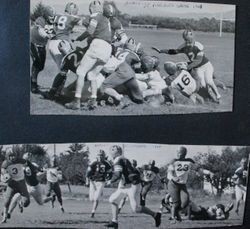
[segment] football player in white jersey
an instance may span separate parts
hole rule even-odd
[[[187,152],[187,148],[182,146],[178,151],[177,154],[177,158],[175,159],[169,164],[167,177],[169,181],[168,184],[168,191],[172,199],[171,219],[175,222],[177,221],[181,221],[181,217],[180,216],[179,211],[187,207],[189,203],[189,194],[187,190],[186,183],[187,183],[188,175],[194,163],[195,162],[191,159],[186,157]]]
[[[173,90],[177,90],[179,91],[185,96],[189,98],[196,104],[197,102],[200,103],[204,103],[204,99],[199,95],[196,93],[199,89],[199,82],[194,79],[187,70],[184,69],[183,64],[179,65],[169,61],[164,63],[164,70],[169,74],[168,78],[171,82],[169,88],[168,86],[169,97],[173,98],[174,101],[174,99]]]

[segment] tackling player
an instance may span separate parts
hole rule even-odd
[[[123,96],[122,94],[119,94],[115,88],[122,85],[127,88],[132,100],[137,103],[143,103],[143,97],[135,77],[135,72],[133,69],[134,65],[140,62],[140,58],[136,53],[137,44],[133,38],[129,38],[126,42],[123,49],[117,52],[115,56],[119,62],[117,69],[106,78],[101,86],[100,91],[102,95],[106,94],[106,95],[110,96],[116,100],[118,104],[122,102]]]
[[[154,218],[156,227],[160,226],[161,222],[161,214],[153,211],[146,207],[139,204],[140,200],[139,187],[140,189],[140,175],[134,168],[129,160],[123,156],[123,151],[121,147],[117,145],[111,146],[110,152],[114,162],[114,167],[112,179],[107,182],[108,186],[109,185],[119,180],[119,184],[117,190],[110,195],[109,202],[111,203],[112,213],[113,218],[111,222],[105,226],[109,227],[118,228],[118,204],[120,199],[124,197],[128,196],[132,210],[136,213],[142,213],[150,215]]]
[[[221,96],[214,82],[213,77],[214,70],[213,66],[204,53],[204,48],[202,44],[201,43],[194,40],[194,36],[193,32],[189,29],[188,29],[183,32],[184,45],[183,43],[179,48],[175,49],[164,49],[160,50],[156,48],[153,47],[153,49],[160,53],[164,53],[172,55],[182,53],[186,54],[189,59],[189,62],[186,70],[191,71],[192,69],[194,77],[198,77],[199,82],[200,80],[201,87],[206,88],[209,94],[210,91],[209,86],[215,94],[216,96],[216,102],[219,102]]]
[[[47,181],[46,188],[47,188],[46,192],[46,196],[49,197],[51,196],[52,192],[52,190],[55,194],[60,205],[60,208],[63,213],[64,213],[63,203],[61,191],[59,183],[60,180],[62,180],[62,172],[60,168],[58,166],[56,159],[54,158],[52,162],[52,166],[48,168],[46,168],[46,177]],[[54,202],[52,202],[52,208],[54,208]]]
[[[106,159],[106,155],[104,151],[100,150],[99,154],[98,152],[97,160],[90,164],[87,171],[87,177],[89,181],[90,185],[89,192],[89,198],[93,203],[93,205],[91,213],[91,218],[94,218],[96,210],[97,209],[100,197],[102,195],[103,189],[105,185],[105,181],[111,177],[112,173],[112,168],[110,164]]]
[[[161,178],[159,174],[159,168],[155,166],[155,162],[154,160],[150,160],[148,164],[143,165],[141,169],[142,171],[142,179],[141,177],[142,183],[141,181],[142,188],[140,194],[140,204],[141,206],[145,206],[146,204],[146,198],[147,194],[151,188],[153,184],[153,181],[157,176],[160,181],[161,179]]]
[[[193,160],[189,158],[186,158],[187,151],[186,147],[181,146],[177,153],[177,159],[175,159],[169,164],[167,177],[169,181],[168,184],[168,191],[171,197],[173,202],[171,211],[172,219],[174,222],[179,221],[181,221],[180,213],[180,210],[186,208],[189,203],[189,193],[188,193],[186,185],[188,177],[189,171],[191,170],[192,164],[194,164]]]
[[[238,214],[241,201],[245,202],[246,200],[247,183],[248,177],[248,162],[247,158],[242,158],[240,162],[240,166],[235,172],[233,177],[235,185],[236,203],[236,208],[235,212]]]
[[[111,28],[109,18],[110,15],[108,7],[103,7],[102,2],[94,0],[96,1],[91,2],[89,8],[91,15],[91,17],[89,25],[85,32],[79,37],[75,40],[81,41],[87,38],[91,40],[89,47],[87,51],[81,61],[78,67],[76,72],[78,77],[77,79],[75,97],[71,103],[65,104],[65,108],[76,110],[80,109],[82,92],[86,75],[88,74],[88,78],[91,82],[91,101],[94,109],[96,105],[97,93],[97,85],[96,78],[102,69],[105,64],[109,59],[111,55],[112,48],[111,47]]]
[[[6,223],[8,218],[10,218],[10,214],[8,214],[10,204],[13,197],[18,192],[21,196],[21,202],[20,200],[21,207],[27,207],[30,203],[30,199],[29,195],[25,181],[24,172],[23,173],[24,165],[29,165],[29,162],[21,158],[19,158],[17,152],[13,151],[11,148],[7,148],[6,151],[6,158],[3,162],[1,168],[1,180],[6,183],[7,183],[7,188],[5,194],[4,206],[2,223]]]
[[[35,163],[27,163],[29,164],[24,167],[25,180],[27,185],[27,188],[29,193],[39,205],[42,205],[50,201],[54,202],[55,200],[55,196],[43,198],[43,196],[42,191],[43,193],[42,187],[39,182],[38,177],[40,177],[43,173],[44,175],[44,171],[39,168]],[[11,202],[10,207],[9,214],[11,215],[17,204],[21,199],[21,195],[20,193],[16,193]],[[23,155],[23,160],[24,158],[27,162],[28,160],[28,153],[27,153]]]
[[[34,93],[39,93],[39,89],[37,81],[38,81],[38,75],[44,68],[46,57],[46,45],[49,39],[53,36],[53,32],[52,25],[54,18],[54,13],[55,15],[54,9],[49,6],[46,6],[45,11],[43,16],[38,17],[32,25],[31,24],[30,39],[31,43],[30,44],[30,53],[33,61],[31,71],[31,92]]]

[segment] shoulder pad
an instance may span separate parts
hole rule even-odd
[[[199,42],[195,41],[195,44],[194,45],[201,51],[205,50],[204,49],[204,46]]]

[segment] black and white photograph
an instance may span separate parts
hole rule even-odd
[[[241,225],[243,224],[246,197],[249,173],[249,162],[250,146],[178,145],[111,142],[97,142],[95,143],[34,144],[0,145],[0,164],[1,172],[0,195],[1,222],[0,227],[9,228],[27,227],[78,228],[122,228],[126,229],[139,228],[197,228],[210,227],[214,228]]]
[[[239,76],[234,77],[236,6],[231,4],[224,4],[197,2],[164,1],[118,0],[109,1],[97,0],[73,0],[72,2],[64,0],[30,0],[30,86],[30,111],[30,115],[92,115],[103,116],[158,115],[200,113],[233,112],[234,82]]]

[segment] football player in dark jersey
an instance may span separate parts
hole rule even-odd
[[[43,16],[38,17],[35,21],[31,26],[30,37],[31,42],[30,45],[30,53],[33,61],[31,69],[31,92],[34,93],[38,93],[40,92],[37,81],[38,81],[38,75],[44,68],[46,57],[46,45],[48,41],[53,35],[52,22],[53,24],[54,16],[55,14],[54,9],[49,6],[46,6],[45,11]]]
[[[248,159],[246,158],[242,158],[242,159],[240,162],[240,166],[235,172],[233,178],[235,185],[236,203],[236,208],[235,212],[238,214],[241,201],[245,202],[246,200],[247,184],[248,176]]]
[[[20,203],[22,207],[28,207],[30,203],[30,199],[29,195],[25,181],[24,172],[24,166],[29,164],[31,163],[19,157],[18,153],[13,149],[7,147],[6,152],[6,160],[4,160],[1,166],[1,180],[6,183],[7,183],[7,188],[5,194],[4,206],[2,223],[6,223],[8,218],[10,218],[9,209],[11,201],[13,197],[16,193],[20,193],[21,197],[21,199]]]
[[[81,61],[76,71],[77,77],[78,75],[76,86],[75,96],[74,100],[70,103],[65,104],[65,108],[76,110],[80,109],[81,103],[82,92],[84,85],[86,75],[88,74],[88,78],[91,82],[91,99],[93,106],[91,107],[95,108],[97,104],[96,100],[97,98],[97,87],[96,76],[98,75],[105,64],[109,59],[111,55],[112,50],[111,45],[112,36],[110,23],[109,18],[109,14],[106,14],[106,8],[103,8],[102,2],[94,0],[96,1],[91,2],[89,7],[91,15],[89,24],[85,32],[75,40],[81,41],[87,38],[90,39],[90,44],[88,49]]]
[[[182,146],[178,151],[177,154],[177,158],[172,161],[171,162],[168,167],[168,172],[167,177],[169,181],[168,184],[168,191],[172,199],[173,205],[172,203],[172,208],[171,213],[173,222],[180,221],[181,221],[180,213],[180,210],[186,208],[189,203],[189,194],[186,185],[188,177],[188,175],[191,169],[194,162],[191,158],[186,158],[187,150],[187,148]]]
[[[219,103],[221,96],[214,82],[213,78],[214,70],[213,66],[209,60],[205,55],[204,50],[204,46],[199,42],[195,41],[193,32],[189,29],[188,29],[183,32],[184,45],[183,43],[179,48],[175,49],[164,49],[160,50],[157,48],[153,47],[153,49],[160,53],[164,53],[172,55],[182,53],[186,54],[189,59],[189,62],[187,68],[188,71],[193,71],[193,78],[198,77],[198,81],[199,80],[202,87],[207,89],[207,90],[210,95],[210,89],[214,92],[216,96],[215,101]],[[213,98],[213,96],[210,97]]]
[[[29,193],[39,205],[42,205],[50,201],[55,201],[55,195],[48,197],[43,198],[43,192],[41,184],[39,183],[38,176],[40,176],[44,174],[44,170],[40,169],[38,165],[34,163],[28,163],[24,168],[25,179],[27,187]],[[17,192],[13,198],[10,205],[9,214],[11,215],[18,203],[21,199],[21,194]],[[29,157],[29,153],[25,153],[22,158],[28,161]],[[20,209],[21,213],[23,211],[22,206]],[[19,207],[21,206],[19,203]]]
[[[114,165],[113,174],[111,179],[107,183],[108,185],[113,183],[119,181],[118,187],[116,191],[110,195],[109,202],[111,203],[112,213],[113,218],[111,222],[105,226],[109,227],[118,228],[118,201],[121,199],[119,198],[128,196],[132,210],[136,213],[143,213],[149,215],[153,217],[155,221],[155,227],[159,227],[161,223],[161,213],[157,212],[154,212],[148,208],[144,206],[140,206],[140,196],[139,192],[141,179],[140,178],[140,173],[134,168],[129,160],[123,156],[123,151],[121,147],[117,145],[111,146],[110,152],[113,159]]]
[[[99,200],[102,194],[104,186],[105,186],[105,181],[111,177],[112,171],[112,167],[108,161],[106,159],[106,155],[104,151],[100,150],[99,154],[98,152],[97,160],[90,164],[87,171],[87,177],[89,181],[90,186],[89,189],[89,198],[93,203],[93,207],[91,213],[91,218],[94,218],[95,213],[98,206]]]

